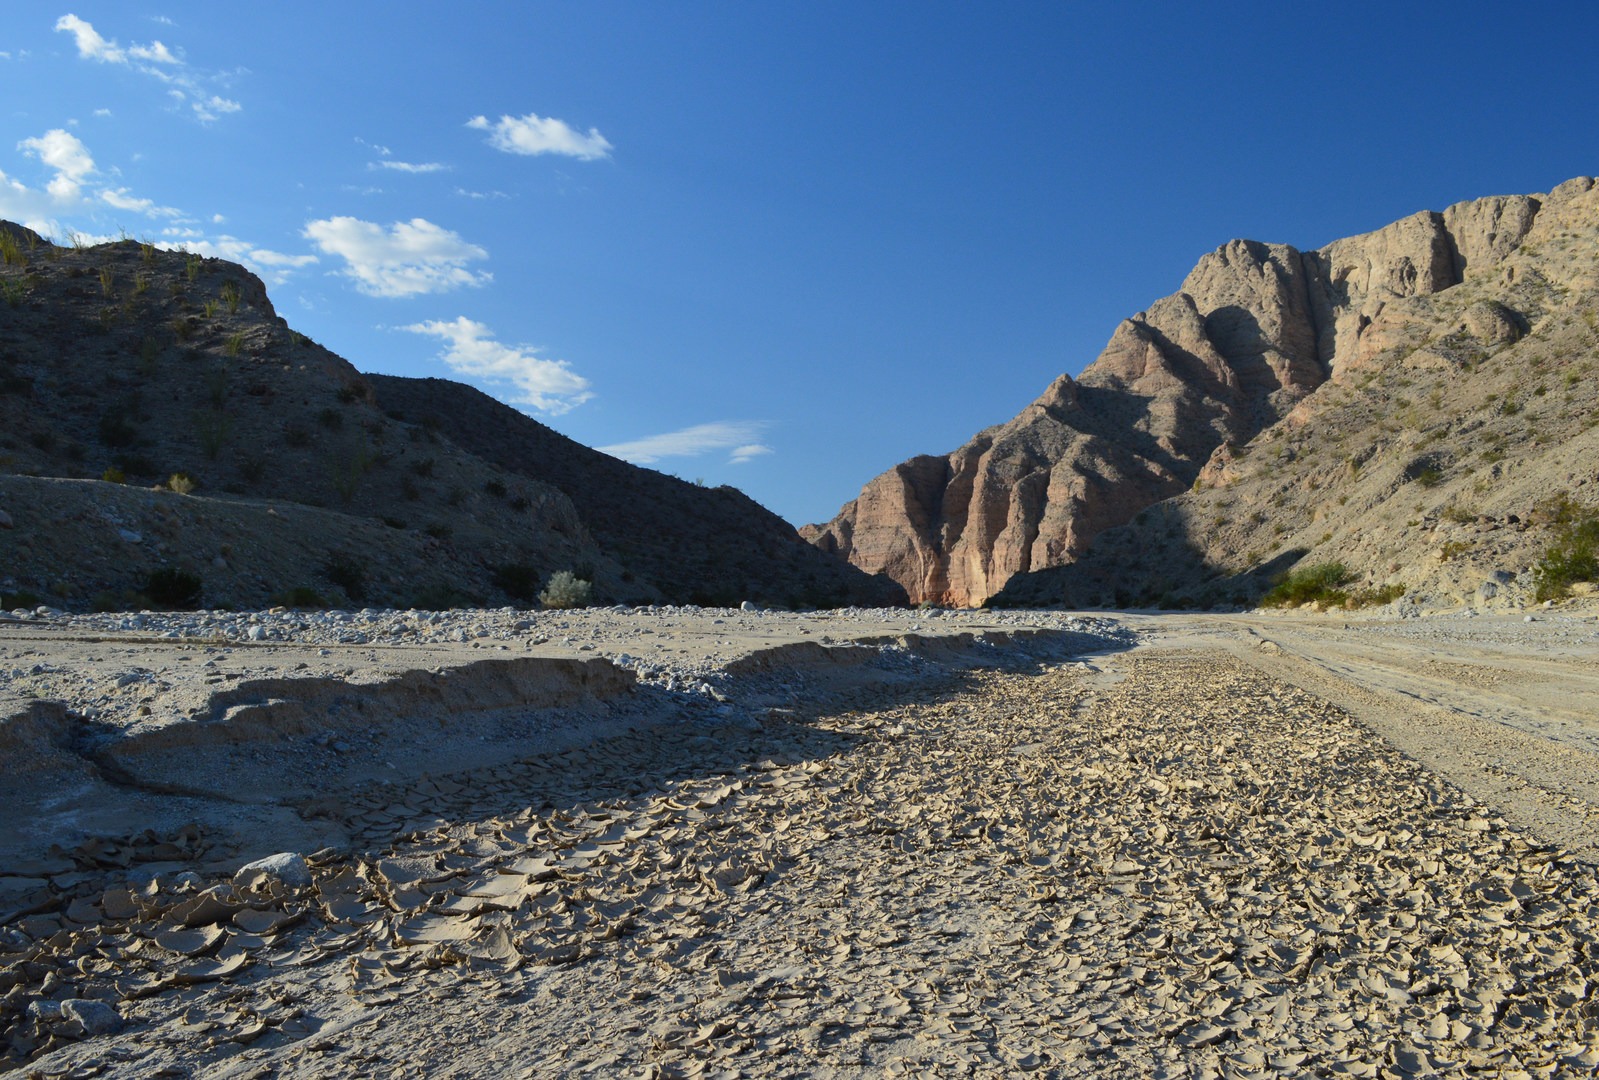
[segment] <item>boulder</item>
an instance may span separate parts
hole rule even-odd
[[[298,853],[283,852],[249,863],[239,869],[234,876],[234,884],[241,889],[258,890],[262,888],[276,886],[288,892],[308,887],[312,884],[312,876],[304,857]]]

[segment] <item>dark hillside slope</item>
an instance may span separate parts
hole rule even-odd
[[[873,577],[801,540],[792,526],[733,487],[706,488],[625,462],[582,445],[473,388],[447,380],[368,375],[379,406],[396,418],[434,430],[453,444],[496,467],[562,489],[601,548],[632,577],[672,602],[727,605],[749,600],[768,605],[819,606],[900,604],[906,600],[902,589],[881,575]]]

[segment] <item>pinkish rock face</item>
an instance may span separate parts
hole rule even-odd
[[[1101,531],[1125,523],[1147,506],[1227,473],[1229,451],[1292,414],[1296,405],[1342,369],[1357,369],[1416,329],[1392,305],[1403,298],[1438,292],[1460,282],[1466,269],[1492,267],[1532,235],[1545,202],[1576,212],[1596,199],[1593,182],[1572,181],[1544,197],[1494,197],[1413,215],[1383,228],[1305,253],[1286,245],[1234,240],[1202,258],[1176,292],[1121,323],[1098,358],[1075,381],[1064,374],[1010,422],[981,433],[949,455],[916,457],[871,480],[832,522],[803,528],[801,536],[868,572],[888,574],[916,601],[970,607],[997,593],[1013,575],[1072,563]],[[1510,333],[1481,314],[1482,335]]]

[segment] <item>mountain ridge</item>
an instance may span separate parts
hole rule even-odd
[[[808,540],[872,573],[888,573],[915,601],[972,606],[999,594],[1013,578],[1067,566],[1084,557],[1097,536],[1128,523],[1141,511],[1190,490],[1211,463],[1284,423],[1340,373],[1361,371],[1413,344],[1430,326],[1415,303],[1475,281],[1483,307],[1461,315],[1498,349],[1514,345],[1532,324],[1525,314],[1488,294],[1516,292],[1516,272],[1547,278],[1550,269],[1515,255],[1539,231],[1563,231],[1568,219],[1590,237],[1595,229],[1593,180],[1580,176],[1543,195],[1494,196],[1413,214],[1378,229],[1303,252],[1289,245],[1235,239],[1202,256],[1177,291],[1118,324],[1103,352],[1075,380],[1064,374],[1012,420],[983,430],[949,455],[920,455],[876,477],[833,520],[801,529]],[[1039,603],[1051,598],[1035,590],[1025,594]]]
[[[701,488],[580,446],[475,390],[443,380],[417,382],[362,374],[351,363],[293,330],[275,311],[262,281],[240,265],[128,241],[60,248],[24,227],[3,223],[0,237],[0,593],[73,608],[149,604],[149,575],[177,573],[202,582],[194,602],[252,608],[286,600],[341,605],[443,606],[533,603],[541,585],[562,569],[592,580],[598,601],[797,605],[902,603],[904,593],[806,545],[780,519],[740,493]],[[601,492],[563,490],[551,477],[574,487],[601,485],[638,511],[630,536]],[[592,530],[576,503],[599,517],[601,537]]]

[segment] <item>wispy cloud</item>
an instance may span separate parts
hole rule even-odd
[[[48,131],[43,135],[22,140],[17,147],[55,172],[47,187],[51,196],[60,202],[71,202],[81,197],[84,182],[97,171],[92,157],[85,145],[75,136],[60,128]]]
[[[55,25],[55,30],[72,33],[80,57],[104,63],[128,63],[128,53],[114,42],[100,35],[91,24],[70,13],[59,18]]]
[[[446,344],[439,358],[458,374],[491,383],[506,384],[515,389],[511,404],[524,404],[549,414],[563,414],[593,397],[589,381],[571,370],[567,361],[545,359],[532,347],[499,343],[487,325],[462,317],[449,322],[434,320],[409,325],[399,328],[409,332],[437,337]]]
[[[207,123],[243,109],[241,103],[216,93],[211,84],[219,81],[217,77],[199,72],[190,67],[181,56],[159,40],[125,47],[99,33],[91,23],[70,12],[60,17],[55,24],[55,30],[72,34],[80,58],[102,63],[130,66],[162,82],[176,102],[188,105],[197,120]]]
[[[493,279],[490,273],[470,270],[465,264],[488,257],[486,250],[468,242],[455,233],[419,217],[386,227],[352,217],[343,216],[309,222],[302,233],[322,252],[346,260],[346,276],[352,278],[361,292],[378,297],[401,297],[449,291],[462,286],[479,286]]]
[[[596,129],[590,128],[587,134],[580,133],[559,119],[541,117],[533,112],[521,117],[501,116],[498,121],[492,123],[482,114],[468,121],[467,127],[490,132],[488,143],[498,150],[521,155],[556,154],[586,160],[608,159],[613,146]]]
[[[664,458],[677,457],[697,457],[714,451],[731,450],[730,463],[743,463],[772,450],[757,442],[768,424],[760,421],[717,421],[622,443],[599,447],[600,451],[635,464],[652,464]]]
[[[197,118],[204,122],[214,121],[222,115],[240,112],[243,108],[239,102],[213,94],[208,97],[191,100],[190,105]]]
[[[434,162],[420,163],[414,163],[392,160],[384,160],[367,164],[369,169],[383,169],[413,174],[425,174],[449,171],[452,167],[446,164]]]
[[[24,154],[37,160],[54,174],[45,187],[52,213],[74,210],[93,210],[96,203],[126,212],[137,213],[151,218],[180,219],[185,215],[175,208],[157,205],[153,200],[137,196],[125,187],[112,187],[97,179],[103,176],[87,146],[71,132],[58,128],[19,142],[18,147]],[[8,179],[4,202],[13,206],[18,203],[40,210],[40,197],[20,182]]]
[[[205,256],[225,259],[242,264],[271,285],[283,284],[294,271],[318,263],[318,256],[311,254],[287,254],[263,247],[230,235],[209,238],[194,228],[172,227],[163,231],[163,238],[155,241],[156,246],[171,250],[181,250]]]
[[[58,209],[46,194],[16,181],[0,170],[0,218],[20,223],[42,235],[49,236],[61,235],[63,230],[54,216]]]
[[[473,191],[459,187],[455,188],[455,195],[476,200],[503,199],[510,197],[505,193],[497,190],[487,192]]]

